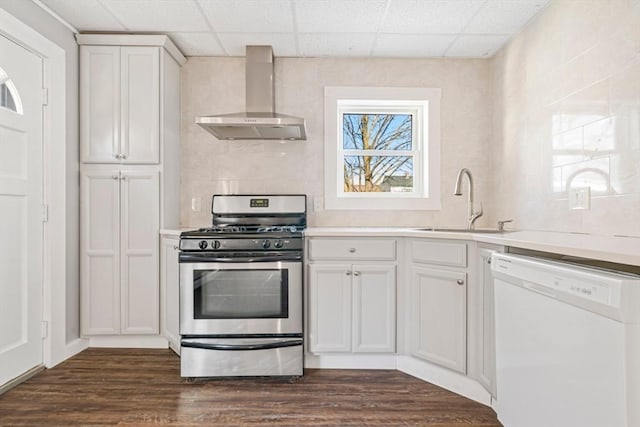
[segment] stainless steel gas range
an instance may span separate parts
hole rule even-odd
[[[303,231],[306,224],[306,195],[214,195],[212,201],[213,224],[211,228],[183,232],[180,237],[180,301],[181,377],[260,376],[299,376],[303,374],[303,268]]]

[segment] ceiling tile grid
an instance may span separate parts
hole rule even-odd
[[[275,56],[307,57],[326,56],[371,57],[460,57],[483,58],[492,56],[552,0],[81,0],[32,0],[53,12],[81,32],[167,33],[186,56],[244,56],[244,46],[254,44],[272,44]]]

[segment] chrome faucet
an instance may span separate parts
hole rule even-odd
[[[466,228],[470,230],[474,228],[474,223],[477,219],[483,215],[482,203],[480,203],[480,210],[474,213],[473,188],[473,180],[471,172],[465,168],[461,168],[457,176],[456,183],[454,191],[454,195],[461,196],[462,194],[461,188],[463,175],[467,176],[469,185],[468,200],[468,220]]]

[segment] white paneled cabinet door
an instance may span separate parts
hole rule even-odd
[[[466,373],[466,273],[413,266],[411,270],[411,347],[411,351],[414,356],[462,373]]]
[[[162,332],[169,342],[169,347],[176,353],[180,354],[179,317],[179,269],[178,250],[179,240],[178,236],[163,236],[161,243],[161,274],[160,278],[161,288],[161,324]]]
[[[352,306],[351,265],[347,264],[310,264],[309,269],[309,291],[310,295],[309,318],[310,352],[351,352]]]
[[[120,177],[118,169],[109,170],[108,169],[82,171],[81,252],[82,256],[81,275],[82,290],[81,295],[81,327],[83,335],[120,334],[120,257],[119,253],[120,239],[120,204],[119,197]]]
[[[150,334],[159,333],[159,297],[158,274],[159,256],[158,252],[159,240],[158,234],[159,224],[159,175],[157,171],[141,171],[137,169],[124,169],[120,171],[121,201],[121,254],[121,275],[120,279],[121,289],[121,334]]]
[[[122,163],[135,163],[139,164],[154,163],[159,163],[160,159],[159,149],[160,109],[160,50],[156,47],[141,47],[129,46],[121,48],[121,151]]]
[[[160,162],[160,48],[132,46],[102,46],[82,45],[81,50],[81,65],[80,69],[81,89],[81,162],[86,163],[109,163],[156,164]]]
[[[82,46],[80,50],[80,93],[81,161],[87,163],[120,163],[120,98],[120,48],[116,46]]]
[[[352,269],[353,285],[353,352],[395,352],[396,286],[395,276],[397,271],[395,265],[353,265]]]

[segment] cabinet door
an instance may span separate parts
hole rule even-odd
[[[180,350],[179,329],[179,277],[178,248],[179,240],[177,236],[166,236],[162,238],[161,247],[161,271],[160,275],[161,293],[161,309],[160,307],[162,333],[168,339],[170,348],[179,354]]]
[[[81,176],[81,284],[81,331],[83,335],[120,334],[119,243],[119,174],[117,170],[84,171]]]
[[[159,77],[160,62],[159,57],[159,47],[121,47],[121,145],[122,163],[159,163],[160,159],[159,150],[160,88]]]
[[[352,273],[350,264],[329,265],[319,264],[310,264],[309,269],[309,328],[310,352],[351,352],[351,338],[352,296],[351,281]]]
[[[481,291],[479,304],[481,308],[482,320],[478,337],[480,345],[479,378],[480,383],[495,397],[496,396],[495,377],[495,334],[493,277],[491,271],[491,254],[497,251],[486,249],[480,249],[480,283]]]
[[[395,352],[396,300],[396,265],[352,265],[353,283],[353,352]]]
[[[120,48],[116,46],[81,46],[80,51],[80,119],[81,161],[87,163],[119,163],[120,145]]]
[[[159,176],[157,171],[147,172],[123,169],[121,173],[121,228],[120,232],[121,246],[120,256],[121,268],[120,282],[121,290],[121,334],[159,334],[159,283],[158,279],[159,267],[158,257],[159,237]]]
[[[462,272],[449,271],[413,266],[411,273],[412,301],[411,326],[411,350],[413,355],[442,366],[466,374],[466,274]]]

